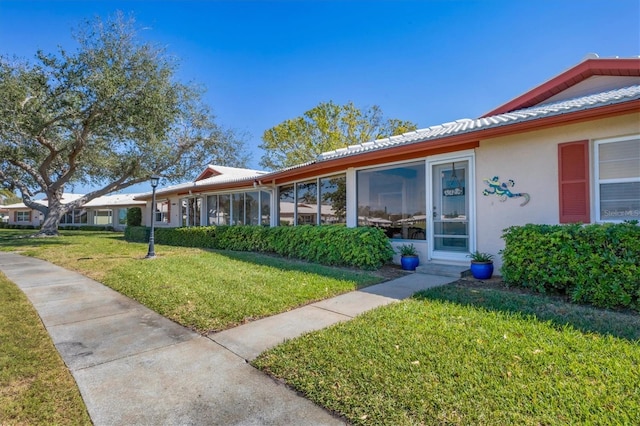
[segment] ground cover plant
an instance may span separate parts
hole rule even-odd
[[[0,425],[39,424],[78,425],[83,424],[92,425],[74,381],[55,348],[35,311],[22,292],[0,272]]]
[[[620,330],[606,328],[607,318],[611,324],[623,315],[628,316],[628,328],[640,323],[637,314],[601,310],[600,332],[584,332],[564,322],[538,319],[534,314],[545,311],[546,300],[538,301],[510,298],[501,306],[498,297],[468,296],[463,293],[483,292],[477,287],[460,285],[447,289],[432,289],[412,299],[371,311],[351,321],[289,341],[261,355],[253,364],[284,381],[314,401],[344,416],[351,424],[485,424],[498,425],[635,424],[640,416],[640,342],[615,336]],[[569,318],[580,316],[582,307],[564,303],[563,308]],[[447,300],[476,299],[476,304],[461,304]],[[518,304],[528,307],[527,314],[518,311]],[[483,297],[491,300],[488,307],[481,306]],[[533,299],[545,297],[531,294],[526,297]]]
[[[381,281],[381,277],[368,272],[310,264],[261,254],[156,245],[156,259],[143,260],[147,252],[146,244],[124,242],[120,233],[70,231],[62,232],[62,236],[42,239],[15,238],[29,231],[1,230],[0,235],[0,250],[18,250],[27,255],[38,257],[88,276],[136,300],[168,318],[203,333],[220,330],[262,317],[271,315]]]

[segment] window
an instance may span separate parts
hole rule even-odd
[[[249,192],[245,193],[245,224],[250,225],[259,225],[259,210],[260,206],[259,201],[259,192]]]
[[[223,194],[219,195],[218,202],[219,213],[218,214],[218,225],[229,225],[230,223],[231,202],[231,198],[230,194]]]
[[[271,194],[267,191],[251,191],[228,194],[211,195],[207,196],[207,225],[240,225],[245,224],[249,225],[270,224],[270,206]]]
[[[170,222],[170,205],[169,200],[160,200],[156,202],[155,215],[155,222],[162,224],[162,223],[167,224]]]
[[[640,220],[640,134],[631,137],[619,138],[596,141],[594,148],[595,163],[596,220],[604,221]]]
[[[271,206],[271,193],[266,191],[260,191],[261,203],[261,225],[270,225],[271,215],[270,216]]]
[[[129,209],[127,208],[120,208],[118,212],[118,223],[121,225],[126,225],[127,223],[127,214]]]
[[[73,213],[74,219],[73,217],[74,223],[75,224],[87,224],[88,222],[88,213],[86,209],[75,209]]]
[[[200,198],[186,198],[181,200],[181,206],[182,226],[200,226],[201,209],[202,199]]]
[[[279,219],[278,224],[281,226],[294,225],[295,216],[294,199],[295,201],[294,190],[294,185],[287,185],[279,187]]]
[[[296,224],[303,224],[316,225],[318,222],[318,205],[317,201],[318,197],[317,193],[318,189],[317,180],[313,180],[296,184],[296,216]]]
[[[60,224],[65,224],[69,225],[76,224],[88,224],[88,213],[86,209],[75,209],[67,213],[60,219]]]
[[[108,209],[98,210],[94,211],[93,218],[93,225],[104,226],[112,224],[112,210]]]
[[[245,219],[244,215],[245,211],[244,204],[244,193],[234,193],[231,198],[232,202],[232,218],[231,225],[241,225],[245,224]]]
[[[212,195],[207,197],[207,225],[218,225],[218,212],[219,214],[218,205],[218,195]]]
[[[279,225],[285,225],[297,224],[304,225],[313,225],[346,223],[346,174],[342,174],[324,178],[320,178],[279,187],[280,210],[279,215]]]
[[[425,239],[426,217],[426,178],[425,173],[426,167],[423,162],[406,164],[358,171],[357,176],[358,225],[378,227],[384,229],[388,237],[406,239]]]
[[[15,222],[30,222],[31,220],[31,211],[19,211],[15,212]]]
[[[346,223],[346,175],[342,174],[340,175],[319,179],[320,191],[321,224],[342,224]]]

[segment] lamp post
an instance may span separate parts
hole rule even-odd
[[[150,178],[152,189],[151,217],[151,227],[149,239],[149,243],[148,252],[145,258],[150,259],[156,258],[155,257],[154,236],[155,220],[156,200],[155,196],[156,188],[159,182],[160,177],[156,175],[152,175]]]

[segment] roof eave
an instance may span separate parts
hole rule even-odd
[[[629,101],[611,104],[548,116],[543,116],[512,123],[507,123],[453,135],[443,136],[365,152],[359,152],[325,160],[313,162],[306,165],[268,173],[257,177],[231,182],[180,188],[176,191],[164,191],[161,195],[184,195],[215,191],[240,189],[251,187],[256,179],[263,185],[275,185],[313,177],[321,174],[326,175],[354,167],[363,167],[386,163],[475,148],[479,146],[481,140],[563,125],[610,117],[635,112],[640,114],[640,99],[634,99]],[[142,200],[152,199],[149,193],[135,199]]]
[[[619,58],[613,59],[600,58],[596,59],[588,59],[560,74],[544,83],[485,114],[481,118],[492,116],[530,107],[543,102],[558,93],[594,75],[627,76],[640,76],[640,58]]]

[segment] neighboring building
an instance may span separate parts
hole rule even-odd
[[[111,226],[115,229],[121,230],[125,228],[126,224],[127,210],[132,207],[140,207],[144,213],[146,206],[146,202],[134,200],[135,194],[117,194],[99,197],[90,201],[83,206],[68,213],[61,219],[60,226]],[[8,212],[8,224],[40,227],[45,217],[38,210],[33,210],[22,203],[3,206]],[[82,194],[70,194],[63,195],[63,203],[67,203],[82,197]],[[46,206],[46,199],[35,201]]]
[[[640,219],[640,59],[588,59],[535,88],[477,119],[464,119],[321,154],[316,160],[290,168],[268,173],[251,170],[210,166],[194,181],[157,190],[156,223],[160,226],[195,226],[217,224],[280,225],[338,223],[351,227],[374,226],[382,228],[395,246],[409,241],[415,245],[425,261],[468,264],[467,254],[476,250],[497,254],[503,248],[502,233],[508,226],[532,223],[614,222]],[[136,197],[150,205],[151,193]]]

